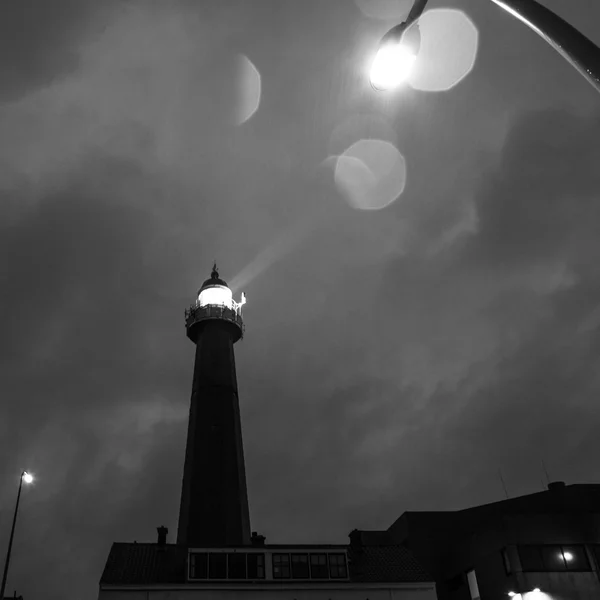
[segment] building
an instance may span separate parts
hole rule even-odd
[[[508,600],[510,596],[530,600],[600,600],[600,485],[565,485],[562,481],[548,484],[546,491],[458,511],[436,512],[405,512],[387,531],[391,540],[406,547],[435,578],[439,600]]]
[[[260,599],[313,600],[436,600],[435,585],[432,578],[406,548],[381,532],[352,531],[349,544],[328,545],[266,544],[264,536],[251,532],[246,482],[234,349],[234,345],[245,334],[241,310],[246,298],[237,303],[226,283],[221,279],[215,266],[209,279],[204,282],[192,307],[185,313],[187,334],[196,346],[194,370],[177,537],[175,545],[167,543],[168,529],[159,526],[156,543],[116,543],[112,546],[100,583],[99,600],[141,600],[209,598],[227,599],[239,597]]]

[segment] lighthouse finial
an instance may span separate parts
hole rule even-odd
[[[216,260],[215,259],[213,266],[211,274],[211,278],[216,279],[220,278],[219,277],[219,274],[217,268]]]

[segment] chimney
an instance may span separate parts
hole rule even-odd
[[[566,485],[564,481],[557,481],[553,482],[549,482],[547,487],[549,491],[554,491],[563,489],[567,486]]]
[[[362,546],[362,538],[361,531],[357,529],[354,529],[349,533],[350,545],[356,548],[358,548]]]
[[[157,542],[159,546],[165,546],[167,542],[167,540],[168,528],[164,526],[159,526],[161,527],[157,527],[158,537],[158,538]]]
[[[251,544],[254,546],[259,546],[261,547],[265,545],[265,543],[266,537],[262,535],[258,535],[256,531],[253,531],[251,535]]]

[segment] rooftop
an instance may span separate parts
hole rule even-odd
[[[237,552],[263,552],[267,555],[276,552],[301,552],[305,551],[322,552],[346,551],[348,559],[348,578],[344,582],[411,583],[426,583],[434,581],[404,546],[390,544],[388,538],[377,540],[383,542],[376,545],[350,544],[351,545],[298,544],[288,545],[278,544],[237,548]],[[187,583],[187,570],[188,548],[173,544],[141,543],[113,543],[100,583],[101,586],[174,584],[181,585]],[[197,549],[209,553],[211,549]],[[338,580],[332,580],[336,583],[345,583]],[[277,579],[279,584],[286,580]],[[228,549],[217,549],[222,552]]]

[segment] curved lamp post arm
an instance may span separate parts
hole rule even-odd
[[[577,70],[600,93],[600,48],[579,31],[553,12],[540,4],[535,0],[490,0],[521,21],[543,38]],[[416,0],[405,22],[406,26],[417,20],[423,12],[429,0]]]
[[[553,12],[534,0],[491,0],[496,4],[524,23],[544,39],[576,69],[600,92],[600,48],[579,31]]]
[[[408,26],[417,20],[422,14],[427,4],[428,0],[415,0],[415,1],[409,13],[405,22],[407,27]]]

